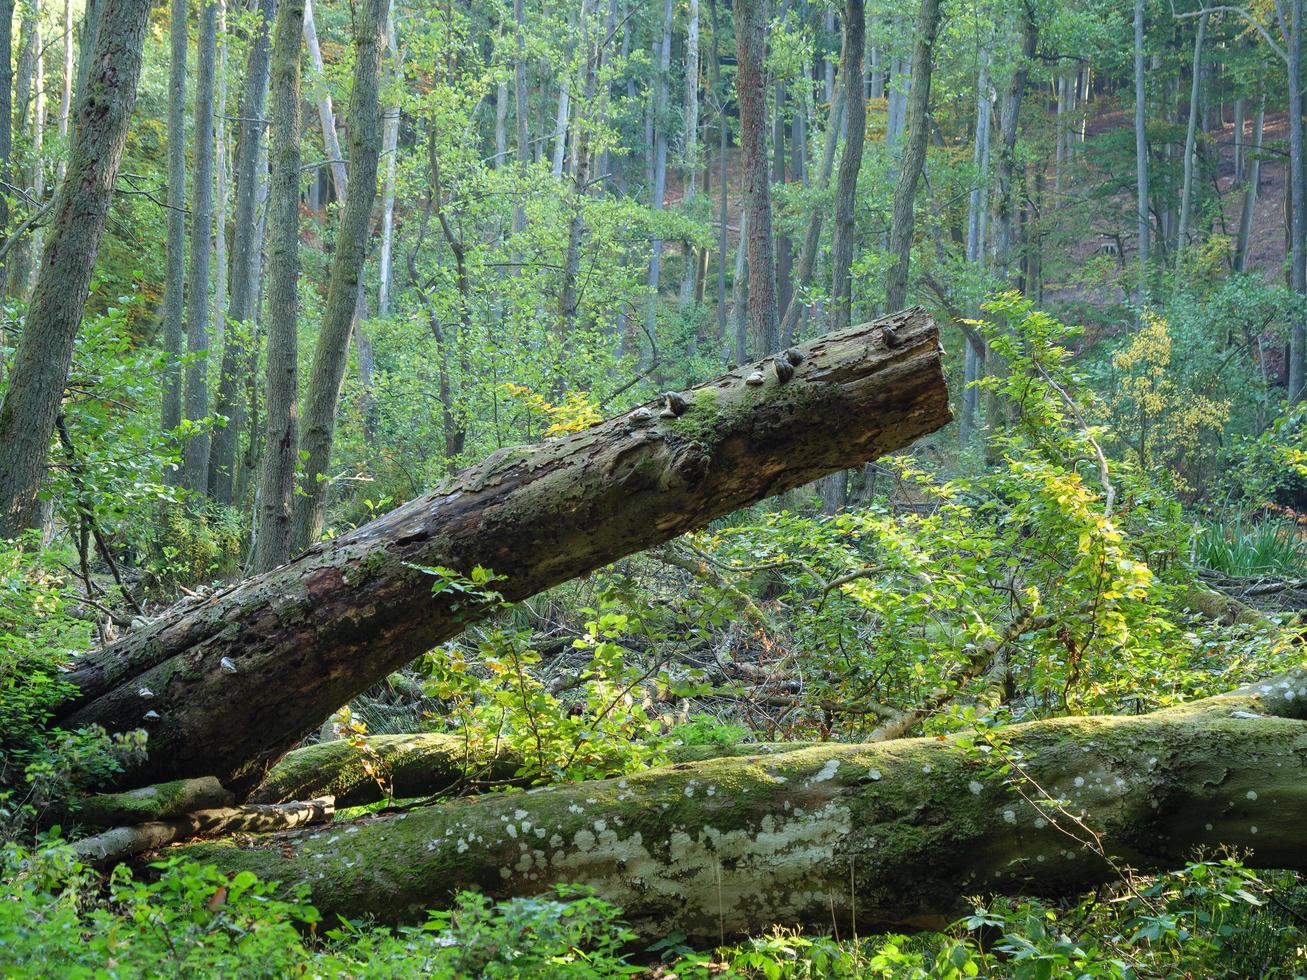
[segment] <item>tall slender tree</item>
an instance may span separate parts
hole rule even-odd
[[[257,279],[258,255],[263,248],[262,225],[256,218],[263,181],[265,111],[269,81],[270,38],[277,0],[258,0],[258,16],[249,39],[244,88],[241,96],[235,171],[236,184],[228,314],[233,324],[249,324],[254,320],[259,288]],[[215,500],[225,505],[233,502],[239,450],[247,419],[245,391],[248,375],[253,371],[252,344],[247,327],[225,334],[215,410],[229,420],[213,434],[210,462],[210,491]]]
[[[1195,35],[1186,139],[1184,148],[1182,198],[1177,234],[1175,263],[1177,271],[1182,269],[1189,231],[1195,189],[1194,184],[1196,134],[1200,112],[1203,47],[1207,29],[1209,14],[1203,13],[1200,17]]]
[[[917,183],[924,164],[929,133],[928,110],[935,41],[940,19],[940,0],[921,0],[917,16],[910,90],[906,110],[907,144],[902,157],[899,178],[895,188],[890,237],[890,251],[893,261],[887,276],[887,310],[894,311],[905,305],[914,221],[914,203]]]
[[[215,89],[217,0],[201,0],[197,49],[194,127],[194,175],[192,190],[190,251],[187,303],[187,349],[190,359],[185,372],[184,412],[186,420],[199,421],[209,414],[208,350],[210,330],[210,283],[212,248]],[[194,432],[186,442],[183,459],[182,485],[186,490],[207,495],[210,439],[207,431]]]
[[[303,32],[304,0],[280,0],[276,14],[270,66],[271,105],[269,144],[270,183],[268,206],[268,259],[265,445],[259,484],[254,568],[261,571],[275,567],[290,558],[294,481],[298,448],[297,361],[299,252],[299,220],[301,97],[301,40]]]
[[[335,426],[364,261],[366,257],[371,214],[376,195],[380,137],[379,89],[387,0],[362,0],[356,8],[354,28],[354,69],[349,103],[347,183],[349,190],[341,212],[322,323],[305,400],[301,446],[304,457],[304,475],[295,506],[292,541],[296,549],[307,547],[321,532],[324,520],[328,473]]]
[[[736,85],[740,124],[740,142],[743,158],[743,193],[747,217],[748,305],[748,329],[758,347],[756,354],[775,352],[779,343],[779,318],[777,303],[773,224],[770,198],[764,72],[767,21],[765,0],[736,0],[734,7],[737,44]]]
[[[106,0],[88,75],[89,85],[78,101],[76,128],[68,151],[67,174],[56,195],[44,252],[0,411],[0,538],[11,537],[40,523],[39,497],[48,451],[61,401],[134,105],[144,49],[144,33],[150,7],[148,0]]]
[[[866,118],[864,88],[862,84],[865,41],[865,16],[863,0],[846,0],[844,17],[844,59],[840,71],[841,79],[858,79],[858,84],[840,87],[847,90],[845,140],[836,182],[834,208],[834,237],[832,255],[831,330],[839,330],[850,325],[852,310],[852,287],[850,277],[853,254],[855,226],[854,213],[858,176],[861,168]]]
[[[1151,230],[1149,208],[1149,161],[1146,122],[1146,88],[1144,38],[1145,0],[1135,0],[1134,11],[1134,47],[1133,54],[1135,97],[1134,116],[1136,159],[1136,183],[1139,293],[1141,302],[1147,293]]]
[[[189,0],[172,0],[170,11],[170,51],[167,128],[167,228],[163,314],[163,345],[167,356],[163,366],[162,426],[165,431],[175,430],[182,421],[182,358],[185,333],[184,319],[186,199],[185,102],[188,52],[188,20]],[[180,482],[181,470],[170,470],[164,475],[169,483]]]

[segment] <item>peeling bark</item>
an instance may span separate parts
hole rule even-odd
[[[149,756],[122,774],[123,786],[210,773],[239,792],[256,786],[268,764],[349,698],[465,627],[481,613],[448,595],[432,595],[432,579],[419,566],[445,566],[465,573],[482,564],[504,577],[496,584],[508,601],[515,601],[700,526],[739,507],[901,448],[950,420],[936,327],[918,308],[816,339],[798,349],[800,363],[785,383],[770,361],[750,364],[687,391],[688,411],[667,419],[650,406],[541,445],[504,449],[369,525],[315,545],[287,564],[176,609],[140,630],[84,659],[66,676],[81,693],[61,711],[61,725],[99,724],[112,731],[148,728]]]
[[[249,869],[289,889],[306,884],[312,902],[329,917],[368,909],[389,923],[422,921],[426,909],[445,907],[458,890],[476,889],[496,898],[541,894],[560,882],[585,883],[622,908],[635,929],[648,937],[679,929],[691,942],[720,940],[783,925],[816,930],[940,925],[964,909],[964,896],[989,893],[1071,895],[1116,879],[1123,864],[1142,870],[1174,868],[1200,847],[1234,846],[1249,852],[1249,866],[1307,870],[1307,851],[1301,847],[1302,815],[1307,804],[1307,668],[1240,691],[1143,716],[1065,718],[1010,726],[994,734],[1000,748],[988,755],[943,738],[910,739],[871,745],[821,745],[789,753],[686,764],[598,782],[482,797],[324,831],[277,835],[248,845],[230,841],[187,846],[170,853],[235,871]],[[1014,781],[996,771],[1002,756],[1020,759]]]

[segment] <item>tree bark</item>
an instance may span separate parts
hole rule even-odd
[[[1301,847],[1301,818],[1307,803],[1307,670],[1238,691],[1142,716],[1072,717],[1007,726],[993,734],[988,755],[948,738],[919,738],[869,745],[820,745],[793,752],[682,764],[606,780],[456,802],[354,825],[350,833],[298,832],[253,840],[188,845],[170,853],[235,871],[250,870],[288,890],[307,885],[312,903],[329,918],[370,908],[389,923],[421,922],[429,908],[447,907],[456,891],[473,889],[497,899],[542,894],[558,882],[586,883],[620,907],[637,933],[648,938],[679,930],[692,942],[713,943],[782,926],[810,931],[939,928],[966,911],[966,895],[983,894],[1070,896],[1119,880],[1122,865],[1144,872],[1175,868],[1201,848],[1237,847],[1252,867],[1307,870],[1307,852]]]
[[[656,73],[652,123],[654,132],[650,207],[655,213],[664,209],[668,148],[667,117],[673,10],[672,0],[665,0],[662,33],[656,49]],[[649,294],[646,310],[646,329],[653,334],[660,285],[663,239],[656,233],[652,240],[648,277]]]
[[[809,284],[815,266],[826,208],[820,206],[814,209],[809,221],[795,274],[795,287],[780,327],[782,348],[790,345],[805,307],[799,301],[803,289]],[[835,81],[829,109],[822,156],[817,173],[817,188],[824,190],[831,176],[839,135],[843,128],[843,117],[845,109],[845,70],[841,67],[841,73]],[[865,134],[865,103],[864,99],[864,138]]]
[[[998,198],[995,255],[996,272],[1002,280],[1008,276],[1012,250],[1016,240],[1015,219],[1014,183],[1016,174],[1016,145],[1021,104],[1025,94],[1030,63],[1035,54],[1038,36],[1038,26],[1033,8],[1022,6],[1022,50],[1000,108],[1000,149],[996,172]]]
[[[404,77],[394,20],[394,0],[388,4],[386,27],[387,56],[390,60],[390,76],[395,87],[394,103],[386,107],[382,144],[385,167],[383,187],[381,239],[379,254],[378,316],[385,317],[390,311],[393,272],[392,261],[394,234],[394,211],[398,140],[401,110],[399,94],[402,90]],[[504,93],[505,85],[501,81],[496,120],[497,148],[496,153],[496,167],[501,166],[504,146],[502,109],[506,108]]]
[[[865,139],[866,107],[862,82],[865,41],[865,17],[863,0],[847,0],[844,19],[844,59],[840,67],[841,88],[846,94],[847,118],[844,145],[835,187],[832,263],[831,322],[832,329],[838,330],[848,326],[852,318],[852,285],[850,277],[854,243],[856,190]],[[846,85],[847,79],[856,79],[858,84]]]
[[[737,38],[737,63],[736,84],[740,126],[740,142],[743,158],[743,194],[748,215],[747,255],[749,272],[748,295],[748,326],[761,355],[775,352],[779,343],[779,332],[772,218],[770,199],[764,76],[766,17],[766,0],[738,0],[735,4],[735,26]]]
[[[107,0],[88,73],[92,84],[79,100],[76,129],[68,153],[67,175],[55,198],[49,234],[0,412],[0,539],[39,525],[41,508],[38,497],[48,452],[122,154],[140,75],[145,25],[150,5],[146,0]]]
[[[194,119],[194,175],[192,191],[190,254],[187,302],[187,350],[192,359],[185,372],[184,417],[189,421],[203,420],[209,413],[208,349],[209,345],[210,284],[212,249],[214,146],[214,116],[217,0],[200,0]],[[200,495],[207,494],[210,439],[208,431],[197,431],[189,437],[184,447],[182,485],[187,490]]]
[[[297,363],[299,248],[299,189],[300,185],[301,77],[300,59],[304,0],[279,0],[270,69],[272,97],[269,148],[271,174],[266,222],[270,226],[266,310],[267,347],[264,457],[261,466],[254,559],[255,570],[266,571],[289,559],[294,480],[298,449]]]
[[[270,35],[276,11],[276,0],[258,0],[259,19],[249,40],[244,90],[242,94],[235,170],[236,192],[228,316],[235,323],[251,324],[255,317],[258,294],[257,258],[263,247],[263,224],[256,219],[262,178],[264,118],[269,80]],[[229,330],[225,335],[216,408],[229,422],[214,433],[210,461],[210,493],[219,504],[232,504],[239,449],[247,422],[244,391],[248,375],[254,368],[250,354],[251,339],[236,344]]]
[[[1142,303],[1147,294],[1151,228],[1149,209],[1149,165],[1146,120],[1146,94],[1144,56],[1144,26],[1145,0],[1135,0],[1134,13],[1134,74],[1135,96],[1134,116],[1136,155],[1137,199],[1137,224],[1139,279],[1139,296]]]
[[[1175,267],[1178,273],[1183,269],[1184,253],[1186,249],[1194,197],[1194,183],[1195,149],[1201,97],[1202,65],[1202,55],[1209,15],[1205,13],[1199,17],[1194,43],[1191,86],[1183,164],[1182,202],[1179,217],[1176,250]]]
[[[181,361],[185,340],[184,316],[186,207],[185,97],[188,51],[188,0],[172,0],[170,15],[170,53],[167,126],[167,227],[163,313],[163,347],[167,356],[163,366],[162,387],[161,426],[164,432],[170,432],[180,425],[182,418],[182,372]],[[179,484],[182,471],[169,468],[164,474],[166,482]]]
[[[677,420],[639,411],[542,445],[505,449],[375,522],[314,546],[294,561],[174,612],[87,658],[67,677],[80,691],[60,714],[63,726],[98,723],[113,731],[148,727],[149,756],[123,773],[124,785],[212,773],[234,789],[256,785],[268,763],[355,694],[462,629],[482,611],[433,592],[425,568],[446,566],[467,575],[478,563],[504,577],[496,586],[508,601],[517,601],[756,501],[899,448],[949,421],[936,328],[924,311],[915,309],[809,342],[791,380],[783,384],[769,362],[748,365],[685,393],[691,407]]]
[[[682,182],[684,190],[683,206],[690,207],[696,195],[696,179],[698,167],[698,124],[700,58],[699,53],[699,0],[688,0],[685,71],[686,79],[685,110],[685,130],[682,175]],[[688,305],[697,293],[698,263],[692,249],[687,249],[686,263],[681,290],[680,300],[683,307]]]
[[[529,761],[525,756],[491,740],[471,745],[458,734],[430,733],[366,736],[361,747],[344,738],[296,749],[279,762],[250,796],[249,803],[272,804],[331,795],[340,807],[360,806],[386,799],[408,799],[510,786],[530,786],[530,777],[518,774]],[[771,754],[801,750],[813,743],[757,743],[726,747],[712,745],[672,747],[667,754],[671,762],[685,762],[730,756]],[[129,793],[101,795],[100,799],[115,800],[156,789],[151,787]]]
[[[168,819],[136,825],[117,827],[77,841],[72,846],[80,859],[91,864],[106,865],[136,854],[162,847],[174,842],[204,835],[263,833],[332,822],[335,814],[335,801],[328,797],[279,805],[255,805],[201,810]]]
[[[886,296],[887,309],[897,309],[904,305],[907,295],[908,277],[914,222],[914,202],[917,183],[924,165],[929,132],[928,111],[935,39],[940,19],[940,0],[921,0],[916,26],[912,76],[907,109],[908,138],[895,191],[891,224],[890,249],[893,262],[887,275]]]
[[[1248,159],[1245,165],[1247,176],[1247,185],[1244,192],[1234,266],[1236,272],[1245,273],[1247,268],[1251,232],[1260,181],[1261,154],[1265,119],[1265,97],[1263,96],[1254,118],[1251,152],[1244,150]]]
[[[320,535],[324,521],[328,473],[336,418],[367,247],[372,209],[376,195],[380,136],[378,98],[387,0],[365,0],[356,13],[354,72],[350,96],[348,134],[350,149],[346,171],[348,192],[341,213],[323,318],[305,401],[301,445],[304,458],[300,492],[296,495],[291,538],[294,550],[304,549]]]
[[[1303,101],[1301,74],[1303,0],[1293,0],[1288,49],[1288,92],[1289,96],[1291,217],[1290,288],[1300,296],[1307,295],[1307,176],[1304,172]],[[1307,324],[1300,309],[1292,314],[1288,371],[1288,401],[1292,406],[1302,400],[1307,392]]]

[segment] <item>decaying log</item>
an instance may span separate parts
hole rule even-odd
[[[117,793],[97,794],[81,800],[71,817],[78,824],[88,827],[110,827],[125,824],[136,824],[172,818],[199,810],[229,807],[235,802],[234,795],[212,776],[163,783]]]
[[[275,805],[252,805],[201,810],[171,819],[114,828],[74,842],[71,846],[82,860],[95,865],[109,864],[140,853],[199,836],[240,833],[265,833],[330,822],[335,814],[335,804],[331,796],[312,800]]]
[[[357,746],[346,739],[321,743],[292,751],[276,764],[250,796],[250,802],[268,804],[331,794],[341,808],[364,805],[387,798],[408,799],[457,792],[474,792],[493,787],[530,786],[530,779],[518,776],[526,761],[521,755],[503,746],[469,744],[463,737],[441,733],[367,736]],[[676,746],[666,754],[676,763],[739,755],[777,754],[807,747],[809,743],[764,743],[760,744]]]
[[[781,924],[823,931],[938,924],[961,911],[963,896],[989,893],[1071,895],[1117,878],[1123,865],[1143,870],[1179,867],[1199,848],[1229,845],[1248,851],[1251,866],[1307,870],[1302,836],[1307,805],[1307,668],[1237,692],[1138,717],[1072,717],[999,728],[987,754],[949,739],[918,738],[868,745],[825,745],[785,754],[712,760],[591,783],[480,797],[350,826],[257,839],[190,844],[172,852],[233,870],[249,869],[288,888],[304,883],[320,911],[353,916],[362,908],[390,922],[416,922],[464,888],[500,898],[541,893],[557,882],[584,882],[624,908],[629,921],[645,936],[682,931],[693,941],[713,942]],[[1008,776],[997,769],[1003,760],[1017,763]]]
[[[374,522],[313,547],[279,569],[241,582],[174,612],[83,659],[67,677],[80,691],[55,720],[64,727],[98,724],[113,732],[143,728],[149,732],[148,756],[122,773],[120,786],[212,774],[241,795],[259,782],[270,762],[354,695],[465,627],[481,613],[465,594],[431,592],[435,579],[422,568],[440,566],[466,574],[479,564],[504,577],[494,585],[512,602],[698,527],[740,507],[905,446],[950,420],[936,327],[920,308],[822,337],[788,353],[793,372],[774,370],[770,361],[747,365],[686,392],[584,430],[536,445],[505,449]]]

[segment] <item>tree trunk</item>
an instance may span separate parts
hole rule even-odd
[[[114,731],[149,727],[149,756],[123,773],[124,784],[212,773],[236,789],[255,786],[268,763],[352,696],[462,629],[479,611],[434,591],[424,567],[447,567],[467,575],[479,563],[504,577],[495,586],[514,602],[759,500],[902,447],[949,420],[936,328],[924,311],[916,309],[809,342],[791,380],[782,384],[770,363],[750,364],[686,393],[690,407],[678,420],[638,411],[542,445],[505,449],[375,522],[314,546],[290,563],[173,612],[85,660],[68,678],[81,692],[61,713],[63,726],[99,723]]]
[[[514,0],[513,7],[516,36],[515,35],[514,84],[516,140],[516,153],[520,179],[524,180],[529,158],[528,121],[528,104],[526,82],[526,56],[524,0]],[[526,217],[521,198],[524,189],[519,189],[515,197],[512,221],[512,231],[516,236],[526,229]],[[513,264],[516,269],[518,264],[515,251]]]
[[[192,188],[190,255],[187,303],[187,350],[192,359],[185,372],[184,417],[193,422],[209,415],[208,367],[209,325],[209,295],[212,249],[215,72],[216,64],[216,0],[200,0],[195,99],[194,144],[194,176]],[[210,437],[206,430],[189,436],[184,448],[182,484],[185,489],[202,495],[207,493]]]
[[[145,0],[107,0],[88,77],[93,85],[79,101],[77,125],[68,153],[67,177],[56,196],[41,265],[10,374],[9,387],[0,408],[0,539],[39,525],[41,509],[38,496],[46,460],[98,251],[135,99],[150,4]]]
[[[392,261],[394,234],[394,211],[398,141],[401,110],[399,94],[403,86],[403,65],[398,46],[394,20],[394,0],[388,4],[386,30],[387,55],[390,60],[390,76],[395,87],[394,103],[386,108],[382,142],[382,153],[385,159],[385,168],[383,186],[381,240],[379,254],[379,268],[378,315],[385,318],[390,311],[393,272]],[[500,109],[506,109],[505,84],[500,83],[500,99],[496,111],[496,167],[501,166],[504,147],[503,130],[504,116],[500,114]]]
[[[229,263],[227,229],[230,203],[229,196],[231,174],[226,129],[228,93],[228,13],[227,0],[217,0],[217,40],[215,114],[214,121],[214,186],[215,208],[213,224],[213,251],[214,281],[210,317],[215,329],[213,340],[215,348],[220,340],[225,347],[227,316],[229,305]],[[207,474],[208,486],[212,486],[212,470]],[[212,460],[212,438],[210,444],[210,463]]]
[[[29,107],[34,110],[32,95],[37,90],[34,85],[41,56],[41,38],[39,0],[26,0],[22,6],[21,27],[20,31],[22,40],[17,63],[18,68],[14,86],[12,131],[27,141],[29,149],[36,130],[34,125],[29,129],[29,122],[34,123],[36,113],[29,114]],[[29,284],[31,269],[31,239],[24,233],[11,250],[5,286],[9,296],[24,297]],[[31,182],[27,180],[25,189],[31,192]]]
[[[767,25],[765,0],[738,0],[735,4],[735,24],[737,39],[737,63],[736,84],[740,126],[740,142],[743,158],[743,194],[748,215],[747,251],[749,271],[748,296],[748,325],[758,347],[756,354],[768,354],[778,349],[779,335],[773,232],[769,185],[764,77],[765,38]]]
[[[799,301],[800,295],[811,279],[820,245],[821,233],[826,208],[820,206],[813,209],[801,249],[795,276],[795,288],[781,324],[781,346],[786,347],[791,343],[804,307]],[[817,188],[824,190],[831,176],[839,135],[843,127],[843,117],[845,109],[844,67],[835,81],[828,116],[822,156],[817,175]],[[864,134],[865,130],[865,104],[864,100]],[[840,61],[847,60],[845,54]]]
[[[898,182],[895,189],[889,250],[894,262],[887,275],[886,295],[887,309],[897,309],[904,305],[907,293],[909,265],[914,224],[914,202],[916,186],[925,161],[929,124],[927,117],[931,81],[934,44],[940,17],[940,0],[921,0],[916,27],[911,84],[907,110],[908,142],[904,153]]]
[[[844,21],[844,59],[840,67],[841,90],[846,93],[847,119],[844,144],[835,188],[834,211],[834,236],[832,254],[831,329],[839,330],[849,325],[852,319],[852,285],[850,275],[854,247],[856,190],[865,139],[866,107],[862,82],[865,41],[865,17],[863,0],[846,0]],[[848,80],[854,80],[855,84],[847,85]]]
[[[256,217],[262,183],[264,115],[268,91],[270,35],[276,11],[276,0],[258,0],[259,19],[249,40],[244,91],[241,100],[235,172],[236,188],[229,316],[234,323],[251,324],[255,317],[258,294],[257,257],[263,246],[262,224]],[[251,351],[253,339],[245,336],[239,343],[227,332],[224,343],[216,408],[229,422],[214,433],[210,461],[210,493],[218,503],[228,505],[233,502],[239,447],[247,423],[244,394],[248,374],[253,370]]]
[[[1150,246],[1149,183],[1149,165],[1146,120],[1146,94],[1144,58],[1144,26],[1145,0],[1135,0],[1134,13],[1134,75],[1135,95],[1134,118],[1136,155],[1137,199],[1137,225],[1139,277],[1139,298],[1142,303],[1147,295]]]
[[[368,242],[371,213],[376,194],[379,142],[378,92],[387,0],[365,0],[356,13],[354,73],[350,96],[348,134],[350,148],[347,172],[348,194],[341,212],[324,313],[305,401],[301,442],[304,475],[296,498],[291,540],[295,551],[305,548],[320,535],[325,515],[327,480],[337,412]]]
[[[652,122],[654,131],[650,206],[655,213],[664,209],[668,146],[667,119],[673,9],[672,0],[665,0],[662,33],[656,52],[656,72]],[[648,274],[649,295],[646,312],[646,328],[653,335],[661,276],[663,241],[656,234],[651,243],[651,252]]]
[[[1194,191],[1195,148],[1201,97],[1202,65],[1202,54],[1209,14],[1205,13],[1199,17],[1194,44],[1192,70],[1191,88],[1183,163],[1182,203],[1179,216],[1175,263],[1176,272],[1182,271],[1193,205]]]
[[[1291,220],[1290,288],[1300,296],[1307,293],[1307,177],[1304,173],[1304,162],[1301,73],[1303,0],[1294,0],[1288,49],[1288,77],[1290,140],[1290,179],[1292,207]],[[1288,371],[1288,399],[1291,406],[1304,399],[1307,377],[1307,327],[1302,310],[1293,312]]]
[[[974,183],[970,194],[965,258],[976,274],[980,296],[985,288],[986,229],[988,213],[989,150],[992,108],[989,74],[990,53],[987,48],[982,53],[980,73],[978,77],[975,140],[973,159]],[[985,354],[983,338],[973,329],[965,333],[964,388],[961,398],[960,429],[960,444],[965,448],[973,442],[978,423],[979,391],[975,384],[982,376]]]
[[[188,18],[189,0],[172,0],[170,12],[170,53],[167,128],[167,228],[163,314],[163,346],[167,356],[163,366],[162,387],[161,427],[167,433],[180,425],[182,418],[182,373],[181,360],[184,350],[185,326],[184,317],[186,206],[185,96],[188,52]],[[166,482],[179,484],[182,471],[170,469],[164,474]]]
[[[373,909],[385,923],[421,923],[430,908],[446,908],[459,890],[476,890],[496,899],[546,893],[559,882],[589,884],[646,939],[679,931],[692,943],[716,943],[782,926],[808,931],[940,928],[968,909],[966,897],[975,893],[1069,897],[1120,880],[1122,865],[1143,872],[1177,868],[1200,849],[1237,848],[1251,867],[1307,870],[1300,823],[1307,801],[1307,672],[1298,671],[1240,691],[1145,715],[1065,718],[1007,726],[992,735],[988,754],[946,738],[916,738],[869,745],[820,745],[796,751],[685,763],[606,780],[458,801],[353,825],[350,833],[296,832],[242,841],[193,844],[169,853],[235,871],[250,870],[290,891],[305,886],[314,905],[329,918]]]
[[[1024,7],[1022,17],[1022,50],[1000,108],[1000,153],[996,169],[996,180],[998,193],[995,262],[997,274],[1004,280],[1008,274],[1012,249],[1016,238],[1013,185],[1016,171],[1016,144],[1021,103],[1025,92],[1030,62],[1037,50],[1038,24],[1031,9]]]
[[[686,77],[685,128],[682,179],[684,190],[684,207],[689,208],[695,197],[698,161],[699,49],[699,0],[689,0],[687,30],[685,71]],[[687,306],[696,295],[698,275],[698,264],[691,249],[687,249],[686,266],[681,289],[681,306]]]
[[[325,65],[316,30],[311,0],[306,0],[305,5],[303,30],[305,42],[320,90],[315,102],[317,108],[329,170],[337,199],[342,201],[346,198],[347,180],[346,165],[338,137],[332,100],[326,84]]]
[[[303,31],[304,0],[279,0],[270,68],[272,100],[269,141],[270,185],[266,224],[270,227],[266,311],[267,329],[265,435],[258,496],[254,565],[259,572],[272,569],[289,559],[294,477],[298,456],[297,362],[299,251],[299,214],[301,107],[301,39]]]
[[[1247,269],[1251,230],[1254,219],[1254,212],[1260,181],[1261,152],[1264,128],[1265,110],[1265,97],[1263,96],[1254,119],[1251,153],[1245,165],[1247,173],[1247,185],[1244,192],[1234,267],[1236,272],[1245,273]]]

